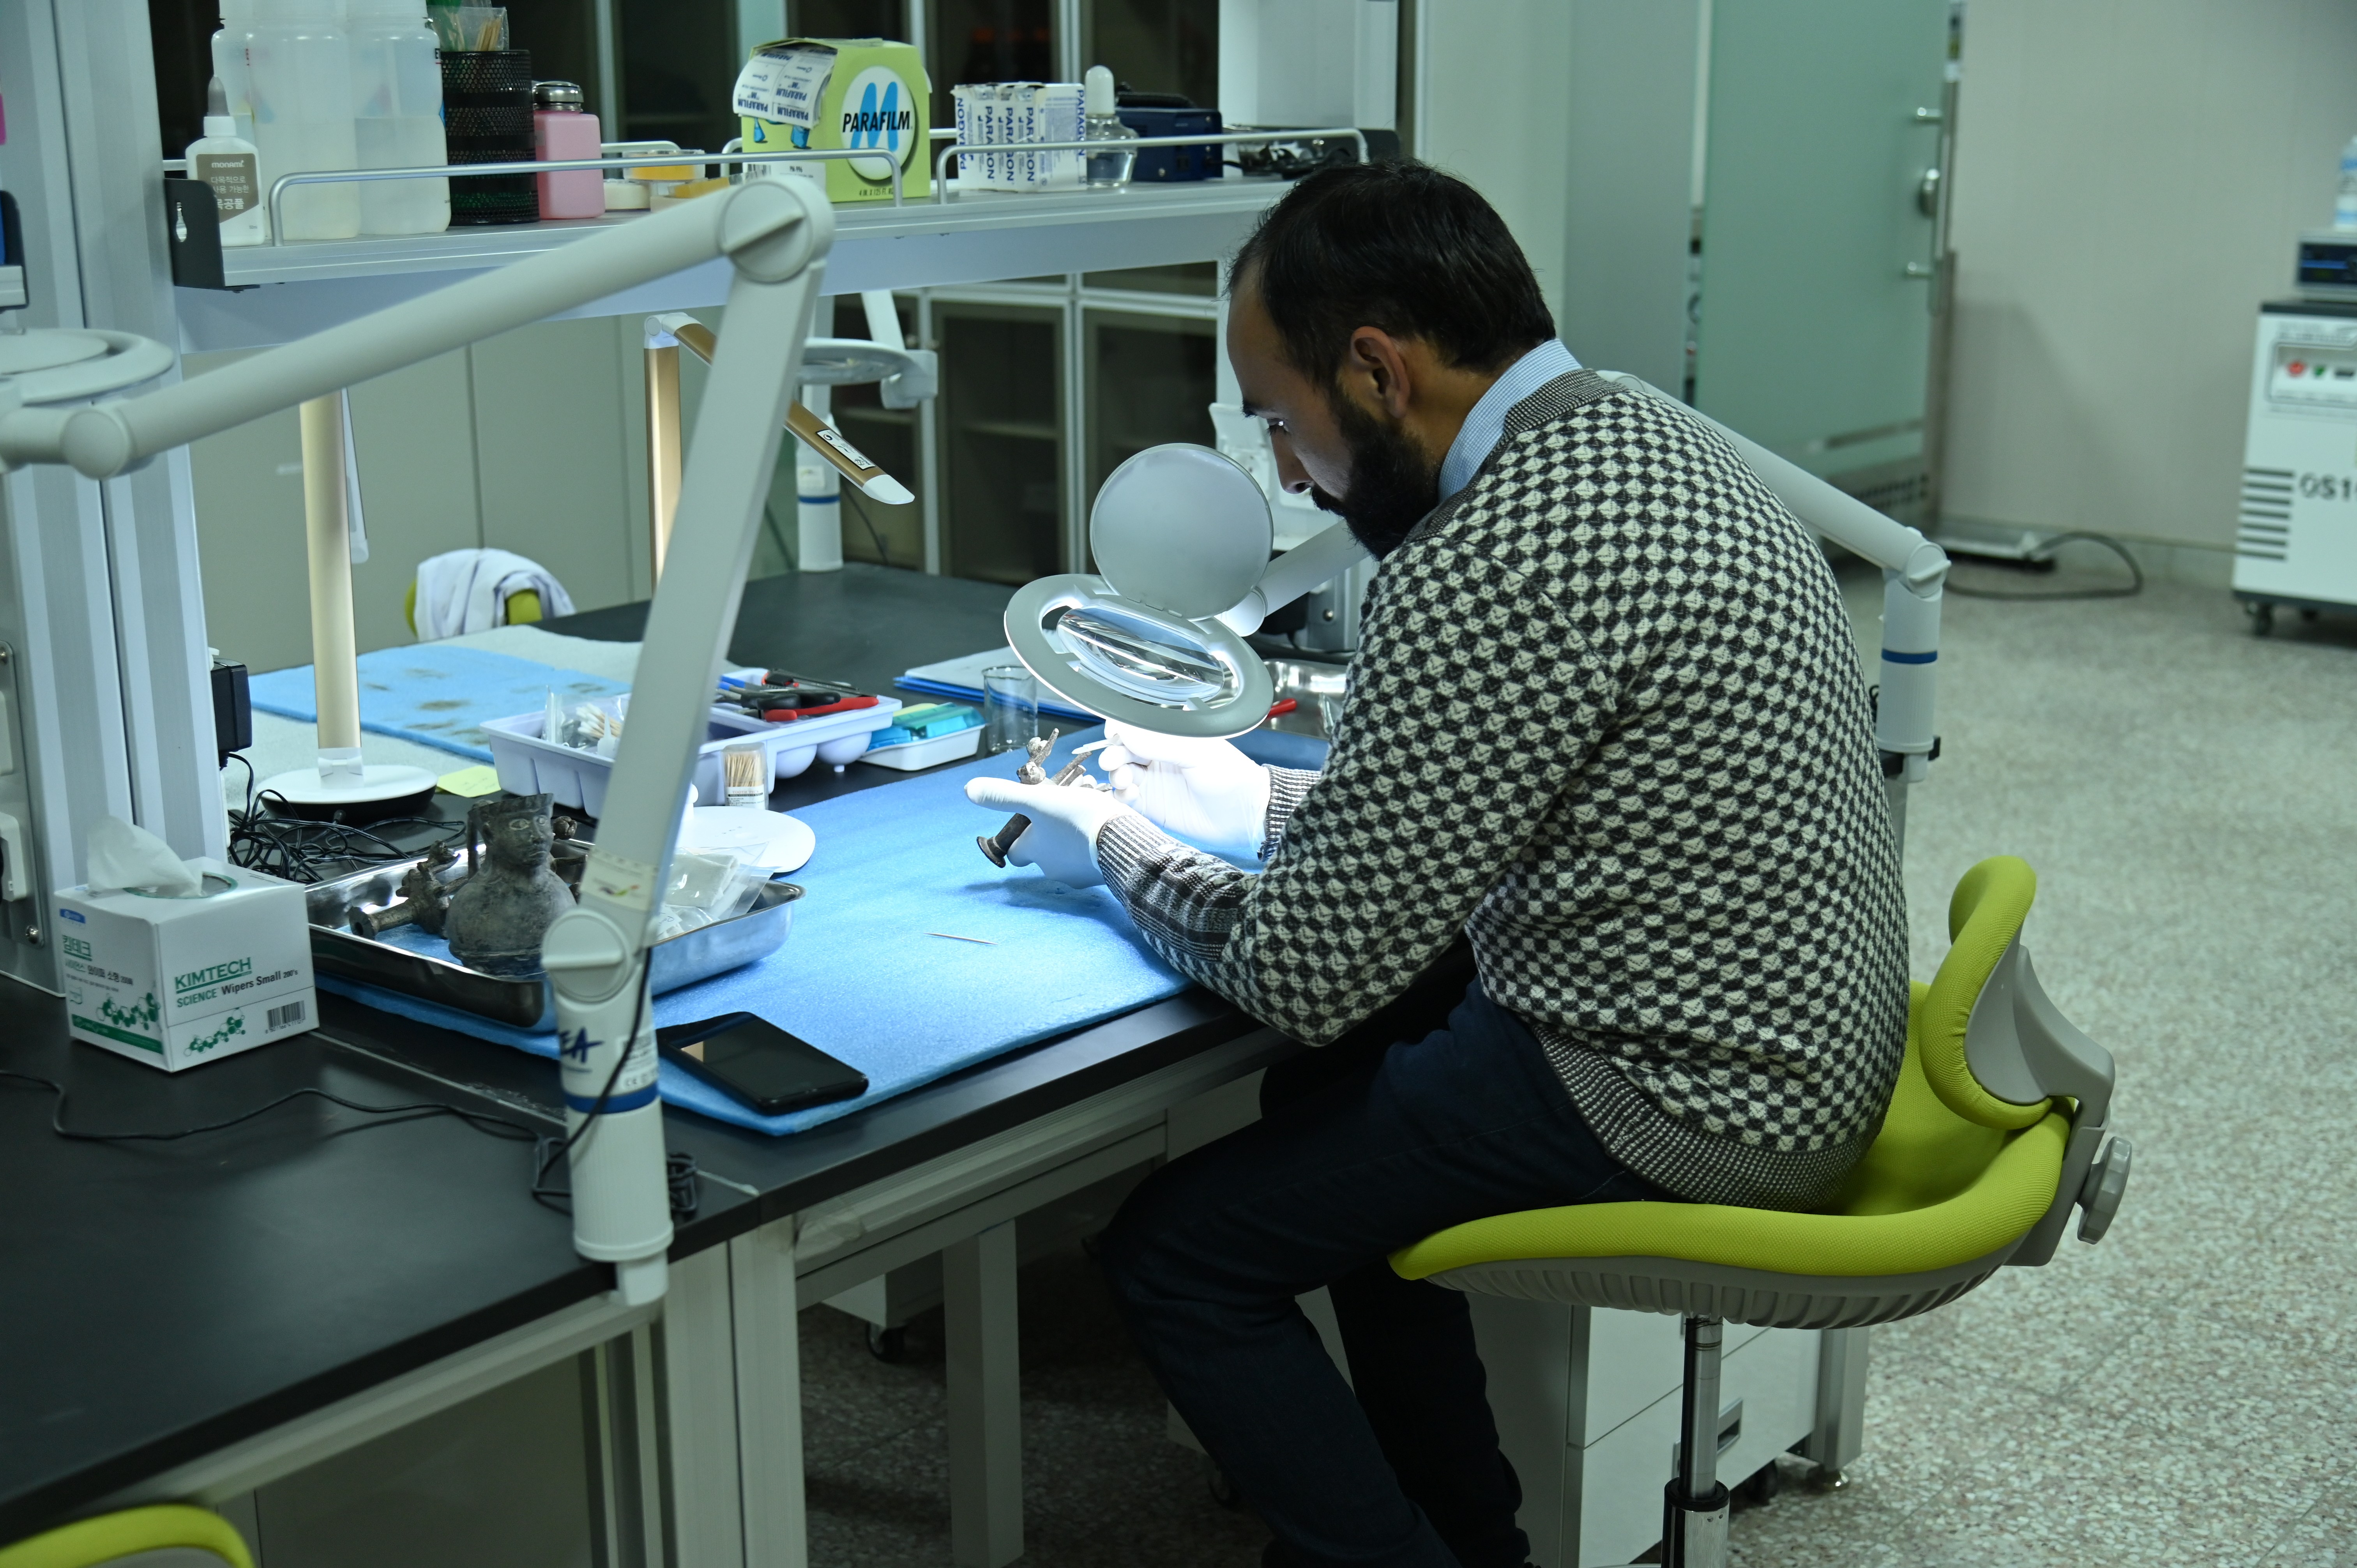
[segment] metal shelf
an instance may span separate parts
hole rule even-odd
[[[970,193],[956,200],[836,207],[837,238],[828,261],[826,285],[831,293],[961,285],[1221,258],[1235,248],[1258,215],[1287,188],[1281,179],[1232,177],[1192,184],[1025,195]],[[601,219],[455,230],[437,235],[300,242],[226,250],[223,273],[233,292],[182,288],[175,291],[185,351],[264,347],[291,340],[518,259],[572,242],[640,215],[612,214]],[[718,260],[565,314],[590,317],[716,306],[726,301],[729,268]]]

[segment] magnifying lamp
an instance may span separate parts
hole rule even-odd
[[[1171,444],[1147,448],[1126,460],[1103,483],[1092,510],[1089,539],[1100,573],[1056,575],[1035,581],[1014,594],[1005,616],[1006,628],[1014,653],[1041,683],[1082,709],[1163,734],[1224,739],[1250,731],[1265,719],[1274,693],[1266,665],[1244,640],[1273,613],[1350,569],[1368,553],[1340,521],[1272,561],[1275,527],[1267,498],[1249,473],[1227,456],[1203,446]]]

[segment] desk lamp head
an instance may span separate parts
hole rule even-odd
[[[1246,470],[1210,447],[1174,443],[1138,452],[1106,478],[1092,509],[1090,540],[1099,574],[1054,575],[1028,585],[1010,600],[1005,622],[1013,651],[1046,687],[1090,712],[1160,733],[1217,738],[1245,733],[1265,718],[1273,690],[1265,662],[1243,640],[1270,613],[1347,569],[1363,552],[1339,524],[1272,564],[1275,528],[1266,497]]]

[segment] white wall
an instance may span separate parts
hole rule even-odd
[[[2231,548],[2256,304],[2289,293],[2295,234],[2329,224],[2340,146],[2357,128],[2357,6],[2347,0],[1969,0],[1953,239],[1959,255],[1948,515]]]
[[[1413,14],[1413,155],[1464,177],[1497,207],[1524,251],[1558,318],[1563,314],[1567,185],[1564,155],[1571,122],[1568,87],[1574,8],[1563,0],[1419,0]]]

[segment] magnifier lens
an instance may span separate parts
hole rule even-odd
[[[1168,705],[1201,704],[1233,696],[1238,687],[1234,674],[1199,645],[1178,641],[1168,628],[1101,607],[1067,609],[1056,622],[1056,631],[1082,671],[1121,693],[1146,702]]]

